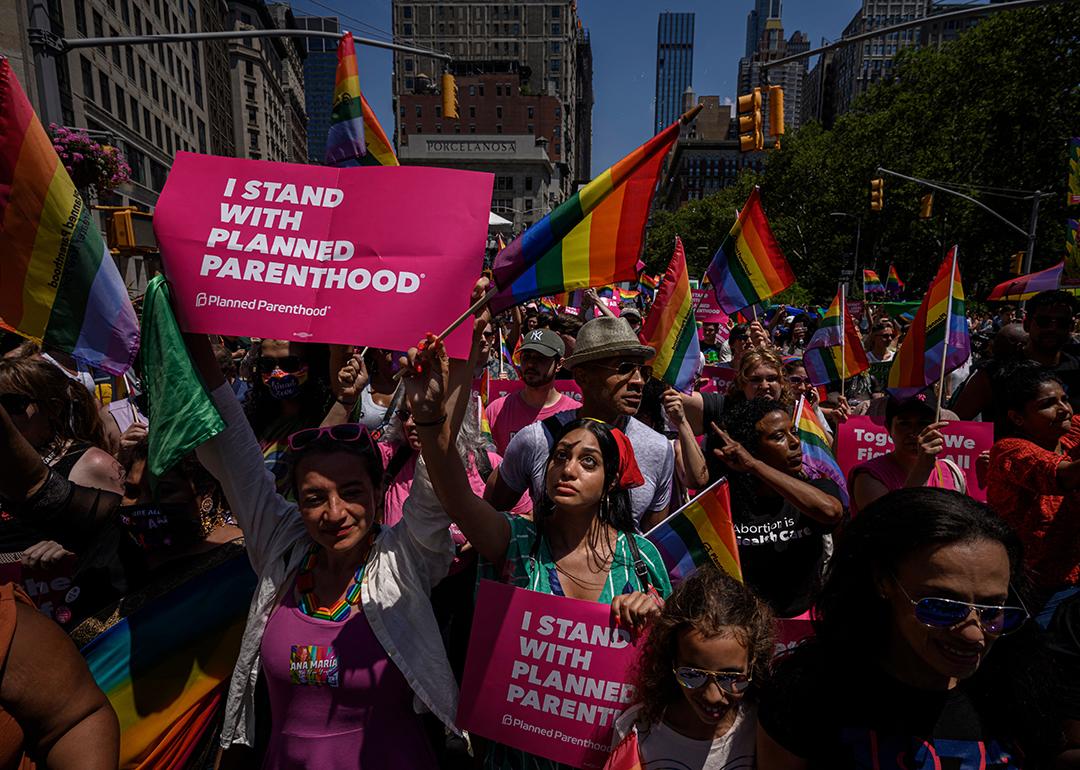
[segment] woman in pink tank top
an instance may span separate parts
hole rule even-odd
[[[892,451],[857,465],[852,469],[849,480],[852,516],[888,492],[907,487],[934,487],[967,492],[963,474],[955,463],[940,457],[945,445],[941,430],[946,422],[935,422],[935,408],[922,394],[902,401],[890,397],[886,410],[886,427],[894,444]]]

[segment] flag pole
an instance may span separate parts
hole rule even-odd
[[[504,379],[504,357],[503,352],[504,348],[503,341],[503,334],[501,324],[497,324],[499,333],[498,335],[499,349],[498,353],[499,365],[499,378]]]
[[[642,536],[647,538],[651,533],[681,513],[707,494],[713,490],[719,485],[727,481],[726,476],[722,476],[710,484],[695,496],[672,513],[661,522],[645,533]]]
[[[952,304],[958,256],[958,247],[954,245],[952,264],[950,268],[950,276],[946,309],[944,342],[942,352],[942,360],[939,378],[935,422],[940,421],[947,361],[950,333],[950,324],[952,312]]]
[[[839,286],[840,296],[841,349],[841,399],[845,398],[846,384],[846,283],[841,281]]]

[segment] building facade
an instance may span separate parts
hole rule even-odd
[[[777,67],[762,67],[766,63],[810,50],[809,37],[801,31],[794,32],[789,39],[785,39],[781,18],[775,17],[763,21],[757,50],[751,55],[740,58],[737,82],[739,94],[748,94],[755,88],[762,88],[763,114],[766,118],[766,134],[769,96],[768,85],[782,86],[784,95],[784,120],[787,130],[795,130],[801,125],[802,113],[802,92],[807,70],[805,60],[793,62]],[[779,11],[779,1],[774,6]]]
[[[510,72],[514,66],[519,77],[522,94],[555,96],[560,102],[559,131],[539,138],[548,140],[564,168],[559,175],[564,194],[570,193],[575,179],[589,179],[590,172],[581,162],[589,153],[579,151],[578,142],[591,135],[591,116],[589,131],[579,129],[578,120],[584,110],[581,101],[591,98],[591,83],[587,93],[582,95],[584,75],[591,74],[591,44],[580,23],[575,0],[519,0],[509,4],[475,0],[392,0],[393,39],[403,43],[446,52],[455,57],[450,72],[463,77]],[[411,113],[403,114],[405,97],[438,93],[444,63],[431,57],[394,51],[393,89],[396,143],[412,122]],[[588,48],[589,66],[579,68],[578,51]]]
[[[658,15],[657,34],[654,133],[658,133],[677,119],[681,114],[683,94],[693,81],[694,14],[663,12]]]
[[[337,40],[312,37],[307,39],[307,54],[304,64],[304,92],[307,116],[307,152],[310,163],[320,163],[324,161],[335,84],[337,60]],[[296,21],[299,28],[336,33],[340,31],[338,17],[297,16]]]
[[[561,200],[559,179],[545,140],[536,138],[532,133],[518,134],[415,134],[400,148],[399,161],[404,165],[427,165],[493,173],[495,177],[491,211],[511,221],[514,233],[518,233],[548,214]]]
[[[287,115],[286,125],[288,133],[288,162],[304,164],[308,162],[307,137],[307,114],[304,85],[304,64],[307,53],[306,38],[280,38],[283,44],[284,56],[282,60],[283,81]],[[280,29],[295,29],[299,28],[290,6],[285,3],[271,3],[267,7],[276,27]]]
[[[782,18],[782,0],[755,0],[755,6],[748,14],[744,56],[749,57],[756,53],[766,21],[771,18]]]

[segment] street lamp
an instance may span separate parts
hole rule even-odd
[[[846,212],[831,212],[829,216],[836,217],[847,217],[855,219],[857,228],[856,233],[856,241],[853,259],[852,280],[854,283],[858,268],[858,259],[861,236],[861,218],[854,214]]]

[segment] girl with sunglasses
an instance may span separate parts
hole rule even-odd
[[[458,693],[429,600],[430,589],[446,575],[454,553],[445,515],[420,467],[400,522],[390,528],[378,526],[383,497],[383,466],[368,430],[355,422],[301,430],[287,438],[294,503],[278,494],[253,433],[214,360],[206,338],[190,338],[193,357],[228,428],[198,448],[197,455],[205,467],[219,479],[241,530],[258,582],[226,703],[221,745],[250,744],[255,734],[255,685],[259,668],[266,677],[272,726],[262,768],[308,767],[359,768],[435,768],[435,758],[417,713],[427,709],[452,732]]]
[[[773,649],[773,616],[769,609],[743,584],[712,565],[707,565],[679,585],[668,599],[659,617],[653,622],[638,659],[636,689],[640,701],[623,712],[615,723],[617,742],[636,734],[639,758],[644,767],[689,767],[711,770],[754,767],[757,690],[766,678]]]
[[[759,707],[758,766],[775,770],[851,770],[866,768],[904,768],[911,770],[978,767],[993,770],[1048,767],[1064,743],[1050,690],[1053,678],[1041,640],[1018,593],[1025,589],[1020,544],[1010,529],[985,506],[955,491],[912,487],[887,494],[868,507],[847,528],[830,563],[824,586],[816,600],[815,638],[792,652],[779,663]]]
[[[672,589],[663,563],[654,546],[635,531],[628,490],[645,483],[628,439],[622,431],[594,419],[576,419],[558,430],[546,464],[544,489],[532,520],[496,510],[472,490],[462,460],[454,449],[455,433],[448,418],[454,406],[446,404],[444,384],[449,381],[449,363],[441,343],[433,341],[422,352],[410,351],[407,397],[421,438],[422,452],[436,495],[480,556],[480,576],[535,591],[610,604],[615,620],[625,628],[642,629],[659,614],[662,602]],[[495,743],[487,755],[485,768],[554,768],[556,763]]]

